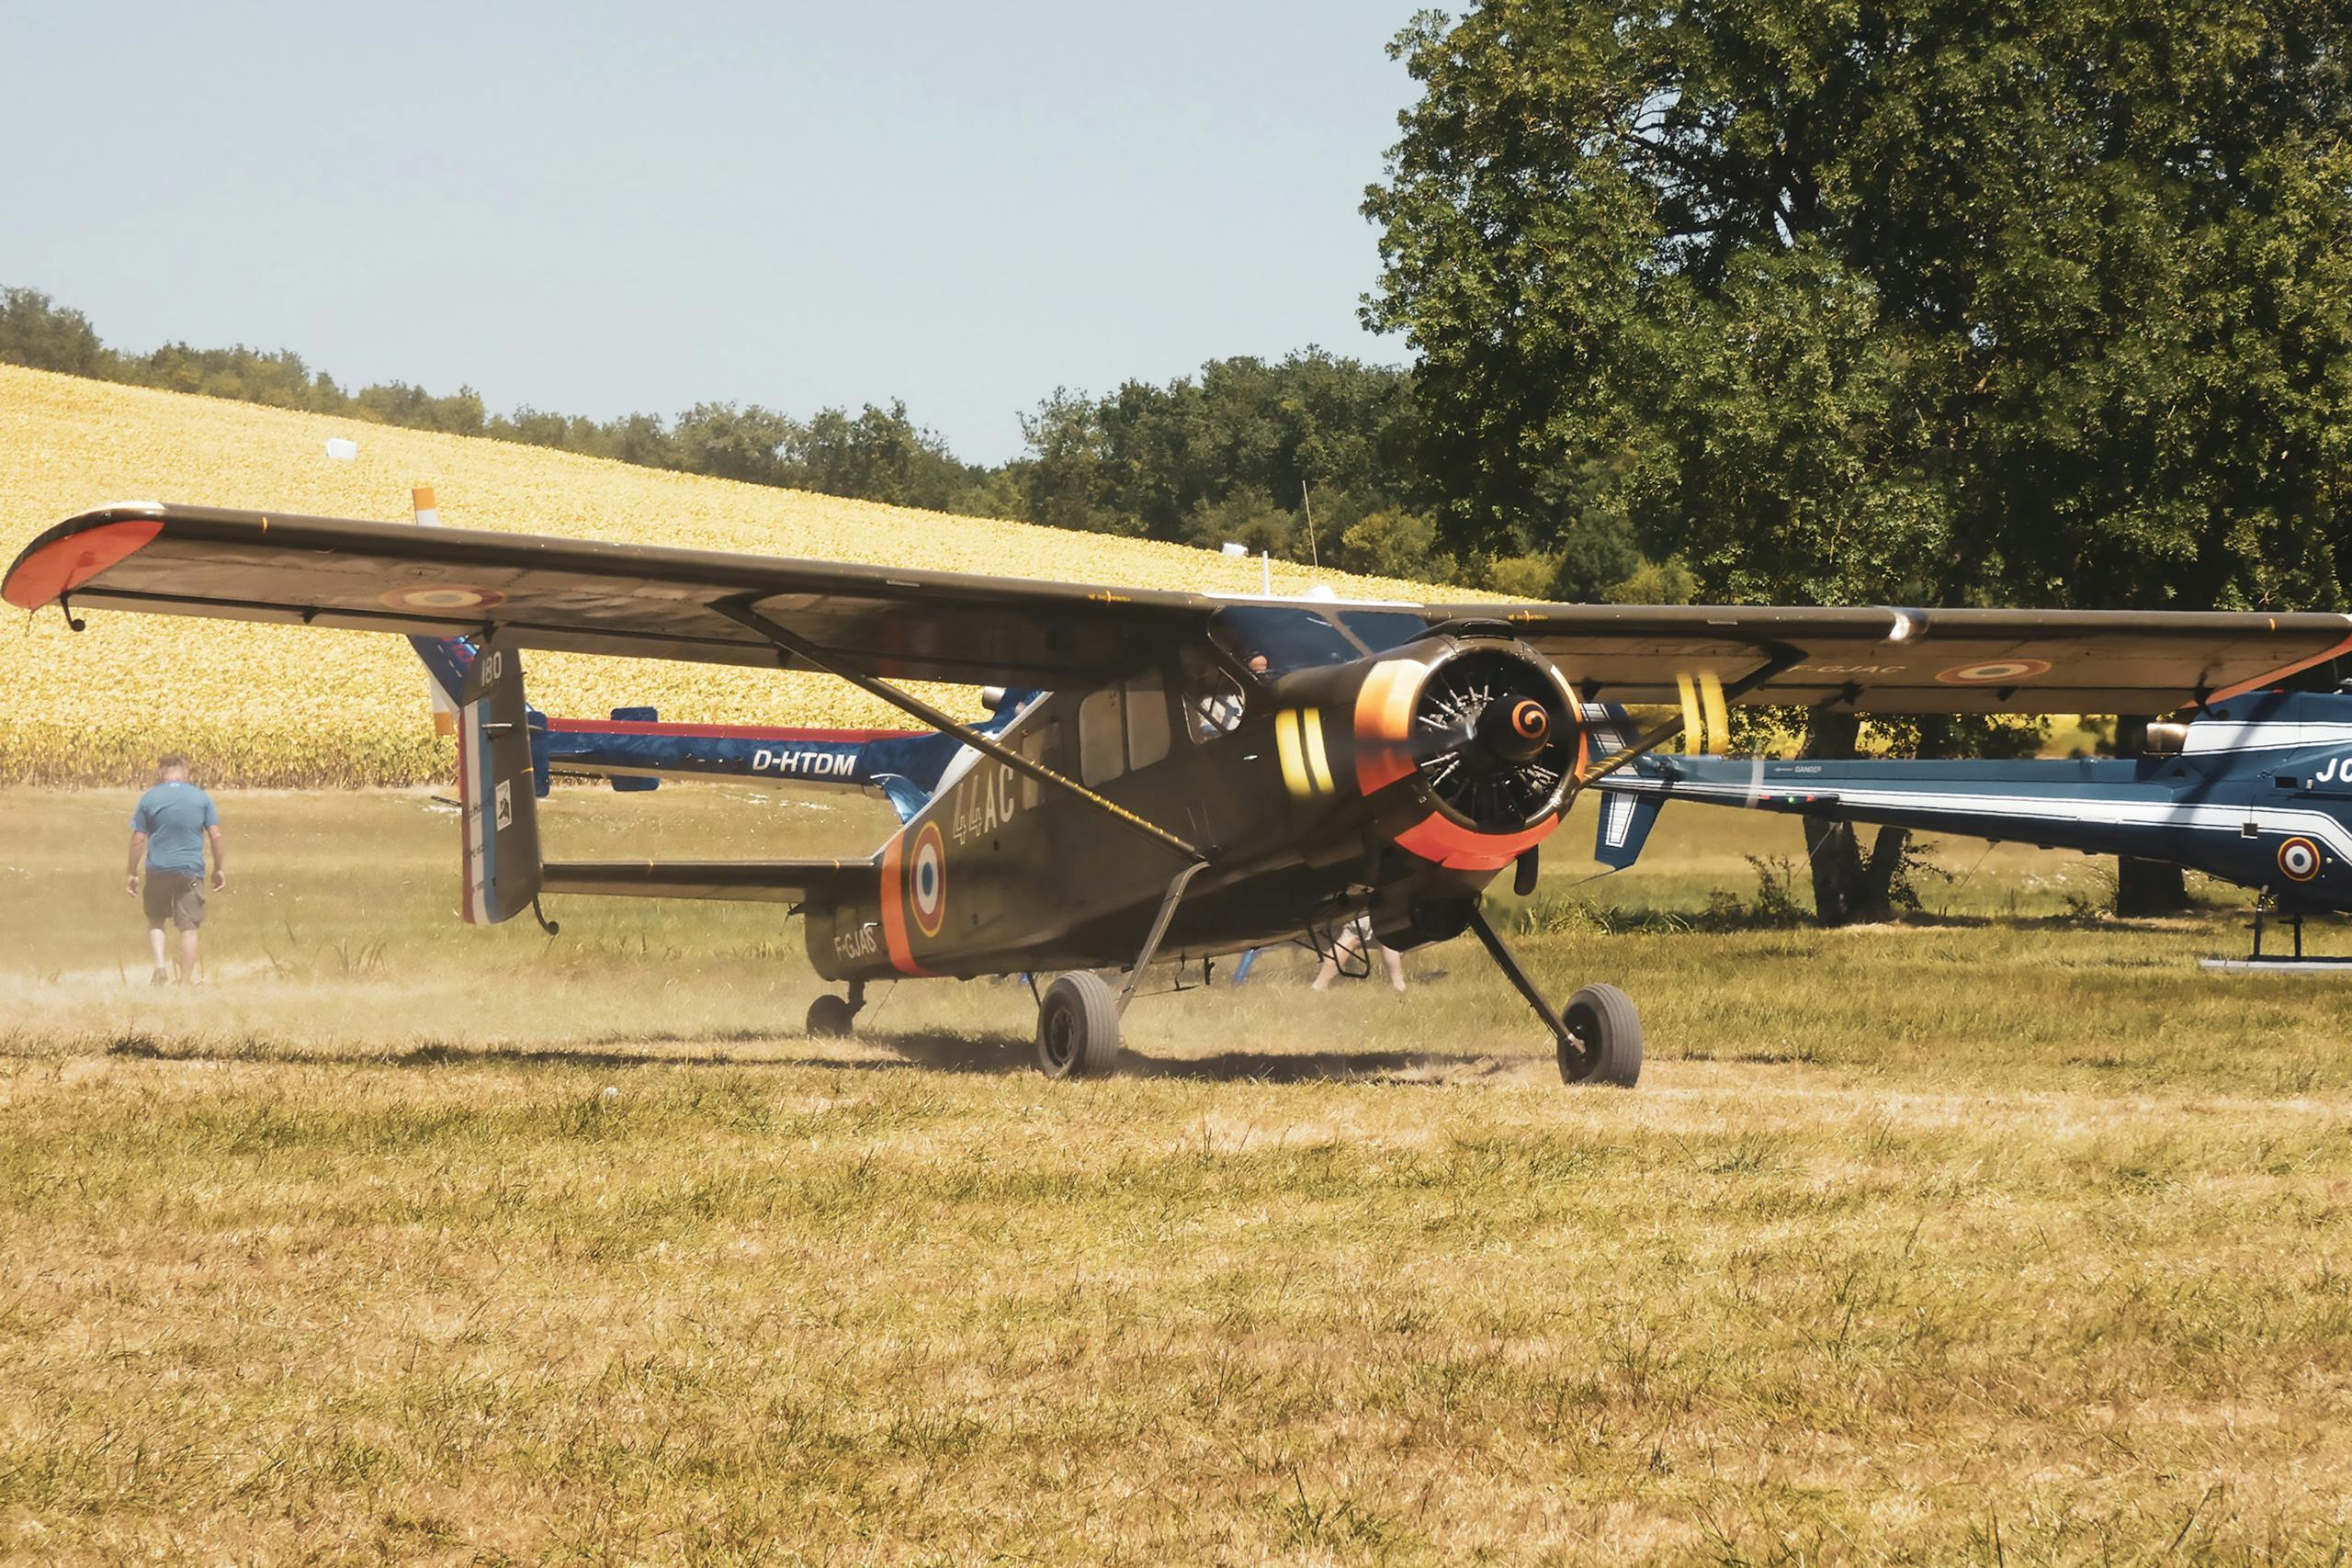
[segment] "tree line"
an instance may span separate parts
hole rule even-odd
[[[107,346],[85,314],[29,288],[0,288],[0,362],[416,429],[509,440],[647,466],[933,510],[1216,547],[1232,541],[1289,559],[1411,581],[1489,586],[1533,598],[1687,599],[1694,582],[1677,564],[1657,571],[1622,538],[1599,550],[1531,549],[1521,534],[1442,543],[1436,498],[1420,474],[1423,432],[1411,372],[1307,348],[1272,361],[1244,355],[1216,360],[1164,384],[1131,381],[1099,398],[1060,388],[1021,418],[1025,452],[996,467],[965,462],[898,401],[797,418],[755,404],[704,401],[671,419],[639,412],[604,421],[527,407],[492,414],[470,386],[440,395],[401,381],[347,389],[291,349],[199,348],[176,341],[141,355]]]

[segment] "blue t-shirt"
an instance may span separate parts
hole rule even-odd
[[[216,808],[206,792],[187,781],[169,781],[153,785],[142,795],[132,812],[131,830],[147,835],[146,862],[149,870],[200,875],[204,870],[203,831],[219,824]]]

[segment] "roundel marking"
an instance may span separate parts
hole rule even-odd
[[[1512,728],[1521,738],[1532,740],[1543,739],[1548,728],[1548,714],[1542,703],[1531,698],[1523,698],[1513,708],[1511,717]]]
[[[945,864],[943,836],[936,821],[926,824],[918,835],[910,870],[909,896],[918,928],[928,937],[938,937],[944,922]]]
[[[433,611],[449,611],[491,608],[503,603],[505,595],[498,591],[461,584],[438,584],[395,589],[380,595],[380,602],[390,608]]]
[[[2318,847],[2312,840],[2299,836],[2288,839],[2280,844],[2276,856],[2281,874],[2298,883],[2312,881],[2322,868],[2323,857]]]
[[[1936,678],[1939,682],[1953,684],[1984,684],[2010,682],[2047,673],[2052,667],[2051,661],[2035,659],[2013,659],[1956,667],[1940,671]]]

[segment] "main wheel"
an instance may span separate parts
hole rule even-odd
[[[1596,983],[1574,993],[1561,1016],[1574,1040],[1558,1043],[1558,1066],[1563,1081],[1569,1084],[1601,1084],[1630,1088],[1636,1085],[1642,1066],[1643,1035],[1638,1014],[1628,995],[1614,986]]]
[[[1114,1072],[1120,1048],[1120,1017],[1115,997],[1110,987],[1095,974],[1080,971],[1063,975],[1053,981],[1041,1000],[1035,1054],[1041,1070],[1049,1077],[1100,1077]]]
[[[818,996],[811,1003],[807,1012],[806,1032],[811,1036],[835,1038],[847,1036],[851,1032],[855,1010],[844,998],[829,993]]]

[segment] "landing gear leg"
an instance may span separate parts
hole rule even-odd
[[[1176,908],[1190,881],[1204,865],[1206,862],[1193,861],[1179,872],[1168,886],[1152,926],[1129,973],[1128,978],[1119,996],[1118,1006],[1122,1016],[1132,999],[1146,968],[1155,956]]]
[[[1631,1088],[1638,1081],[1642,1062],[1642,1032],[1638,1015],[1630,998],[1616,986],[1589,985],[1571,996],[1565,1017],[1552,1008],[1493,929],[1481,908],[1473,908],[1469,923],[1494,961],[1554,1035],[1561,1079],[1567,1084],[1605,1084]]]
[[[849,1035],[855,1016],[865,1006],[865,982],[854,979],[849,986],[849,996],[845,998],[829,994],[820,995],[812,1001],[807,1013],[806,1031],[811,1036],[836,1038]]]
[[[1053,1077],[1103,1076],[1114,1070],[1120,1048],[1120,1024],[1146,968],[1153,960],[1188,884],[1206,863],[1194,860],[1179,872],[1167,886],[1153,923],[1131,969],[1125,985],[1115,994],[1099,976],[1082,970],[1058,976],[1047,988],[1040,1006],[1035,1054],[1041,1071]]]

